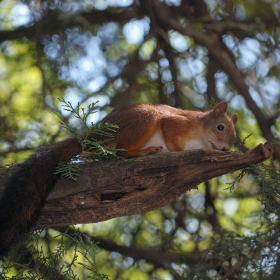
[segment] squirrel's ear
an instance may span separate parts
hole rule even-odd
[[[221,102],[219,103],[215,106],[215,107],[212,112],[213,117],[216,118],[222,115],[227,112],[227,108],[228,104],[227,102]]]
[[[232,120],[235,125],[238,119],[238,114],[234,113],[236,114],[232,115],[231,120],[232,118]]]

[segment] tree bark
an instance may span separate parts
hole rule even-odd
[[[273,153],[272,143],[259,144],[256,148],[245,153],[229,152],[207,149],[195,150],[172,153],[162,153],[130,160],[94,162],[81,164],[83,172],[78,177],[77,183],[61,177],[50,194],[37,222],[33,228],[38,229],[103,221],[116,217],[143,213],[163,206],[174,201],[178,197],[190,189],[196,188],[198,184],[210,179],[263,161],[271,157]],[[11,173],[13,168],[0,170],[1,189],[3,190],[3,182]]]

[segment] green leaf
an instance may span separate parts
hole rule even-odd
[[[116,149],[105,147],[104,144],[114,139],[114,135],[119,126],[107,123],[99,123],[96,125],[91,122],[89,126],[87,126],[87,120],[90,115],[96,112],[99,107],[95,105],[99,102],[96,102],[88,105],[86,109],[83,106],[82,108],[80,103],[77,104],[76,108],[68,101],[62,98],[58,100],[63,103],[62,105],[63,109],[74,114],[75,117],[80,120],[85,131],[83,137],[74,129],[59,116],[63,126],[67,131],[67,132],[78,140],[84,152],[83,156],[78,159],[81,160],[91,160],[98,161],[112,159],[119,159],[123,158],[118,155],[118,153],[125,150],[121,149]],[[61,163],[58,167],[56,173],[61,173],[63,177],[65,177],[75,181],[77,181],[77,177],[81,169],[77,163],[77,158],[75,157],[68,163]],[[100,136],[102,138],[97,140]]]
[[[78,175],[82,170],[79,165],[79,164],[72,162],[60,162],[55,173],[56,174],[61,173],[62,176],[71,180],[76,181],[77,181],[77,177]]]

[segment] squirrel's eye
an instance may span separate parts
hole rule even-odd
[[[219,131],[223,131],[224,129],[224,125],[223,124],[219,124],[217,127],[217,128]]]

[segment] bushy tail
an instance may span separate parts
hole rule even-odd
[[[78,142],[75,138],[69,138],[65,140],[39,149],[38,152],[29,157],[25,162],[17,167],[17,169],[8,180],[5,185],[5,189],[0,201],[0,260],[8,253],[11,246],[18,240],[21,235],[28,232],[35,223],[39,216],[41,208],[45,203],[47,196],[58,179],[60,175],[54,174],[59,162],[67,162],[74,156],[80,153],[82,149]]]

